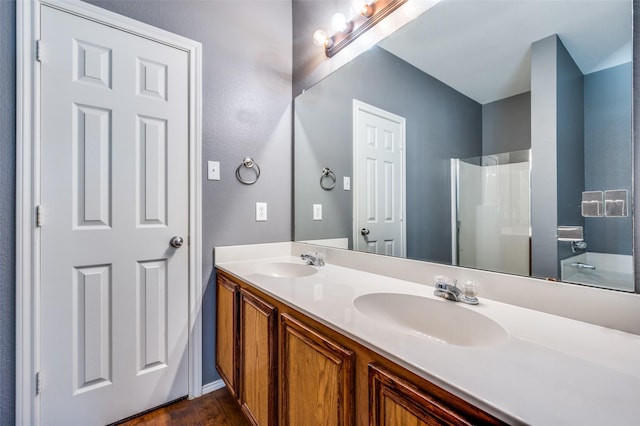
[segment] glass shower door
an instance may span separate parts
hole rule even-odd
[[[480,269],[523,275],[530,275],[530,150],[453,160],[455,171],[455,183],[452,188],[456,202],[456,207],[453,219],[456,228],[453,254],[458,265]]]

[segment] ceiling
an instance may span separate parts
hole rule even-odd
[[[379,43],[381,47],[481,104],[530,91],[530,56],[532,43],[554,34],[558,35],[584,75],[631,61],[632,57],[632,0],[443,0]]]

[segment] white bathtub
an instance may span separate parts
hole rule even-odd
[[[587,252],[562,260],[561,263],[561,280],[563,281],[624,291],[634,292],[633,259],[631,255],[623,255],[600,253]],[[571,266],[576,263],[595,266],[596,270]]]

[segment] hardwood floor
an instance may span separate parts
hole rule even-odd
[[[241,426],[250,425],[242,413],[238,405],[225,387],[193,400],[182,400],[119,424],[127,426],[163,426],[167,425],[210,426]]]

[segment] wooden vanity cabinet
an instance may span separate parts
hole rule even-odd
[[[471,424],[502,425],[501,421],[374,351],[255,288],[251,284],[235,278],[223,271],[218,271],[217,357],[216,367],[238,401],[247,417],[253,424],[266,426],[276,424],[289,426],[308,425],[373,426],[467,425]],[[235,356],[229,349],[235,347]]]
[[[468,421],[463,414],[456,412],[441,401],[418,387],[377,364],[370,364],[368,369],[369,387],[369,417],[371,426],[389,426],[404,425],[408,426],[435,425],[471,425],[476,424],[477,418],[472,421]]]
[[[218,275],[216,283],[216,359],[215,364],[216,368],[232,396],[237,398],[237,354],[238,314],[239,287],[237,284],[223,276]]]
[[[239,348],[238,360],[239,388],[239,400],[242,410],[253,424],[269,426],[277,424],[277,409],[277,309],[245,289],[240,289]]]
[[[354,378],[354,352],[344,347],[288,314],[281,314],[281,399],[282,403],[281,418],[281,425],[307,425],[346,426],[354,424],[355,409],[354,402],[355,383]]]

